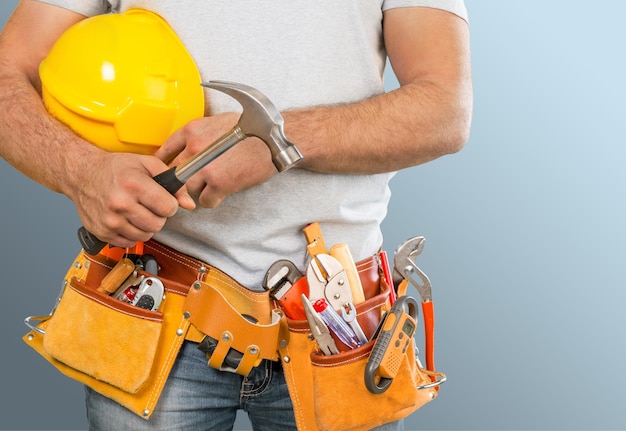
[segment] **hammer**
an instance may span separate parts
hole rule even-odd
[[[283,129],[284,121],[279,111],[267,97],[255,88],[238,83],[222,81],[201,82],[202,86],[220,91],[236,99],[244,109],[236,125],[221,137],[194,156],[180,165],[171,168],[154,177],[155,181],[173,195],[185,184],[188,179],[212,161],[239,142],[250,136],[258,137],[266,144],[271,153],[272,161],[279,172],[285,171],[298,163],[303,157],[298,148],[285,137]],[[79,240],[84,250],[89,254],[96,255],[106,244],[91,233],[83,226],[78,231]]]

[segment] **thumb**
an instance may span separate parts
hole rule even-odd
[[[180,207],[190,211],[195,209],[196,205],[195,201],[187,191],[186,187],[183,187],[174,195],[178,201]]]

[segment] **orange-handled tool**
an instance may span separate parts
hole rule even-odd
[[[125,257],[120,260],[102,280],[97,290],[102,293],[109,295],[115,292],[122,283],[132,274],[135,269],[135,263],[130,259]]]
[[[307,241],[307,250],[310,256],[312,257],[318,254],[328,254],[328,251],[326,247],[319,223],[318,222],[314,222],[305,226],[302,230],[304,234]]]
[[[423,316],[425,335],[425,351],[426,367],[428,370],[435,371],[434,355],[434,305],[432,299],[432,292],[430,280],[426,275],[415,263],[416,257],[421,253],[425,241],[424,237],[414,237],[406,241],[398,247],[394,254],[394,283],[399,285],[403,278],[415,287],[421,298],[421,305]]]
[[[427,302],[422,302],[422,307],[425,335],[425,356],[427,369],[435,371],[434,356],[434,306],[432,300]]]

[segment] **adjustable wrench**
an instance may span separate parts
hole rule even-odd
[[[300,298],[300,294],[308,294],[308,285],[307,280],[301,273],[293,262],[283,259],[273,263],[267,271],[262,284],[264,289],[269,291],[272,298],[276,300],[287,317],[291,319],[302,320],[306,319],[302,302]]]

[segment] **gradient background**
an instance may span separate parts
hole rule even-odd
[[[436,309],[437,366],[450,377],[436,400],[407,419],[407,429],[444,430],[626,430],[624,329],[626,325],[625,246],[626,203],[620,189],[626,182],[625,82],[626,1],[523,0],[466,0],[471,19],[475,92],[475,114],[471,139],[463,152],[399,174],[393,181],[394,194],[385,227],[387,252],[392,253],[397,245],[410,236],[424,235],[427,240],[419,265],[431,278]],[[59,375],[20,340],[26,329],[21,320],[29,314],[47,314],[59,293],[62,276],[79,248],[74,234],[79,224],[71,202],[30,181],[0,161],[1,213],[0,238],[3,299],[0,303],[0,339],[2,343],[0,378],[0,429],[86,429],[81,386]],[[4,23],[18,0],[1,0],[0,24]],[[237,429],[250,429],[246,420],[241,416]],[[396,85],[390,75],[389,87]]]

